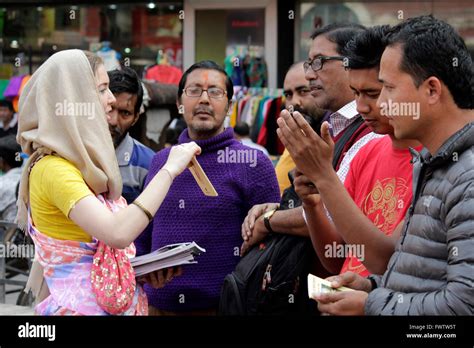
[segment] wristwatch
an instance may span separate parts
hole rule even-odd
[[[271,227],[270,223],[270,219],[277,210],[278,209],[274,209],[267,212],[263,215],[264,219],[263,218],[264,224],[265,226],[268,231],[268,232],[273,233],[275,233],[274,232]]]

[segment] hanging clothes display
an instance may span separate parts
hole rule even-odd
[[[26,83],[30,80],[31,76],[32,75],[25,75],[22,80],[21,82],[19,91],[17,96],[13,98],[13,100],[12,102],[15,112],[18,112],[19,110],[19,97],[21,94]]]
[[[101,48],[96,52],[95,53],[103,60],[106,70],[109,71],[117,69],[120,69],[120,61],[121,54],[116,51],[110,47],[111,43],[107,41],[103,41],[101,44]]]
[[[250,126],[251,130],[250,136],[253,142],[257,143],[265,147],[271,155],[282,155],[284,148],[276,133],[277,125],[276,121],[284,105],[284,97],[281,89],[255,88],[242,88],[236,87],[234,90],[233,106],[230,114],[230,124],[233,128],[237,123],[246,123]]]
[[[145,67],[143,74],[144,79],[150,80],[166,84],[178,85],[181,78],[183,74],[182,70],[170,64],[168,59],[168,55],[161,50],[159,50],[157,54],[156,60],[156,64],[149,66]]]
[[[245,71],[245,79],[246,77],[245,85],[251,87],[267,87],[267,67],[266,63],[264,59],[259,57],[251,57],[247,55],[244,60],[243,67]]]
[[[32,75],[20,75],[11,77],[8,81],[0,99],[6,99],[12,101],[13,107],[15,112],[18,112],[18,107],[19,97],[24,87]],[[4,81],[6,80],[1,80]]]
[[[224,67],[227,73],[231,78],[234,86],[240,86],[262,88],[267,86],[268,80],[267,64],[264,58],[247,54],[239,56],[239,55],[232,54],[227,56],[224,61]]]
[[[145,79],[167,84],[171,84],[178,85],[180,80],[182,76],[182,72],[179,68],[169,65],[154,65],[148,68],[147,68],[144,74]]]
[[[0,100],[4,100],[5,99],[4,94],[4,92],[8,86],[10,81],[9,79],[0,79]]]
[[[11,77],[7,86],[3,94],[4,98],[9,100],[13,100],[16,96],[18,96],[21,85],[24,75],[18,75],[20,76],[15,76]]]

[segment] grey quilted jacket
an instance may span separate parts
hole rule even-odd
[[[426,151],[419,154],[414,151],[413,202],[407,214],[401,236],[378,287],[369,293],[365,308],[366,315],[474,315],[474,123],[469,123],[445,142],[436,155],[431,157]]]

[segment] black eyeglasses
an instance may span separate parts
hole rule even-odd
[[[200,97],[205,90],[210,98],[218,99],[223,97],[223,96],[228,92],[218,87],[212,87],[208,89],[204,89],[201,87],[195,86],[191,86],[193,87],[188,87],[184,89],[186,96],[195,98]]]
[[[341,61],[345,59],[345,57],[341,56],[319,56],[310,61],[305,61],[303,65],[305,73],[309,70],[310,66],[314,72],[321,70],[325,61],[335,60],[339,60]]]

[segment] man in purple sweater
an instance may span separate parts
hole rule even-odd
[[[234,139],[233,128],[224,128],[224,119],[230,107],[233,94],[233,86],[230,79],[222,68],[212,61],[202,61],[191,66],[184,74],[179,84],[177,105],[188,126],[179,137],[179,144],[195,141],[202,148],[202,153],[197,159],[218,193],[218,197],[209,197],[204,195],[190,172],[186,171],[176,178],[149,228],[135,241],[138,255],[148,253],[168,244],[194,241],[207,251],[199,257],[197,264],[186,266],[183,275],[175,278],[161,289],[145,286],[150,308],[150,315],[211,315],[216,313],[222,284],[225,276],[232,272],[240,259],[241,233],[241,225],[250,208],[256,204],[279,201],[279,189],[274,169],[269,159],[261,152],[246,146]],[[164,149],[154,156],[145,185],[165,163],[170,149]]]

